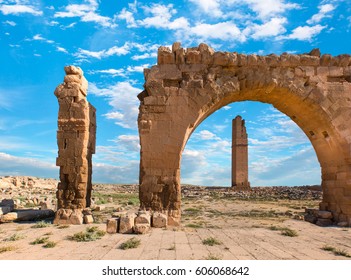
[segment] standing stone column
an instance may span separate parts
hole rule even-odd
[[[92,156],[95,152],[96,122],[96,110],[86,99],[88,84],[87,80],[83,77],[83,72],[80,68],[72,66],[68,66],[64,68],[66,73],[63,83],[56,88],[55,93],[59,103],[57,141],[58,147],[58,155],[56,165],[60,167],[60,180],[57,191],[58,207],[54,223],[59,224],[83,224],[83,209],[90,206],[92,183],[91,179],[92,173]]]
[[[232,120],[232,187],[236,190],[250,190],[250,185],[248,179],[248,136],[246,130],[245,124],[245,120],[242,120],[242,116],[238,116]]]

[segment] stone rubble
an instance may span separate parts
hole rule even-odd
[[[106,226],[106,232],[112,234],[116,233],[127,234],[135,233],[136,234],[144,234],[148,233],[151,229],[151,227],[160,228],[165,228],[168,226],[167,221],[167,215],[161,213],[155,212],[151,214],[149,211],[144,211],[140,210],[137,214],[133,213],[119,212],[119,214],[114,213],[113,218],[107,219]]]

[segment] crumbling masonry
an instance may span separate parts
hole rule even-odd
[[[248,179],[248,136],[246,130],[245,124],[245,120],[243,120],[241,116],[237,116],[236,118],[232,120],[232,186],[234,190],[250,190],[250,185]]]
[[[81,69],[73,66],[68,66],[64,68],[66,73],[63,83],[56,88],[55,93],[59,103],[57,142],[59,151],[56,163],[60,168],[60,180],[57,191],[58,209],[54,223],[59,224],[79,224],[83,223],[83,215],[82,210],[90,205],[92,185],[91,179],[92,173],[92,156],[95,152],[96,122],[96,110],[86,99],[88,84]]]
[[[292,119],[304,132],[312,143],[321,166],[322,177],[323,199],[319,209],[331,211],[335,222],[346,222],[351,226],[351,55],[342,55],[335,57],[327,54],[321,55],[317,48],[308,54],[297,55],[289,54],[263,56],[239,54],[235,52],[217,52],[203,43],[197,47],[184,49],[178,42],[171,47],[159,47],[157,65],[145,70],[145,90],[139,94],[140,106],[138,121],[141,148],[140,171],[140,194],[141,208],[148,210],[161,211],[168,215],[168,224],[179,224],[181,214],[180,165],[182,152],[191,134],[202,121],[217,110],[233,102],[250,100],[269,103]]]

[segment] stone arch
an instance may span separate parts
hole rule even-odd
[[[288,116],[303,130],[310,140],[314,148],[321,166],[322,176],[323,200],[320,205],[321,209],[333,212],[334,220],[351,222],[351,128],[350,124],[351,114],[351,60],[349,55],[334,57],[327,55],[320,56],[319,50],[315,49],[310,54],[296,55],[289,54],[262,56],[223,52],[216,52],[204,43],[195,48],[182,49],[179,43],[174,43],[172,49],[160,47],[158,53],[158,64],[150,69],[145,69],[145,90],[139,94],[140,104],[138,122],[141,148],[140,171],[140,200],[142,208],[165,212],[169,217],[170,224],[178,224],[180,219],[180,163],[182,152],[191,134],[202,121],[214,112],[229,103],[248,100],[269,103]]]

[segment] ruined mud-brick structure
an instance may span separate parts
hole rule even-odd
[[[250,190],[250,185],[248,179],[248,136],[246,130],[245,124],[245,120],[243,120],[241,116],[237,116],[236,118],[232,120],[232,189],[240,191],[246,190]]]
[[[180,184],[180,165],[182,152],[191,134],[200,123],[215,111],[232,102],[251,100],[269,103],[292,119],[304,132],[312,143],[321,166],[323,198],[319,208],[333,212],[333,221],[344,221],[351,225],[351,60],[349,55],[332,56],[327,54],[321,55],[317,48],[308,54],[296,55],[284,53],[279,56],[274,54],[266,56],[240,54],[235,52],[217,52],[203,43],[197,47],[185,49],[178,43],[174,43],[172,49],[159,47],[157,65],[145,70],[145,90],[139,94],[140,106],[138,121],[141,148],[140,171],[140,193],[141,207],[167,213],[169,217],[169,223],[179,224],[181,199]]]
[[[56,88],[55,93],[59,103],[57,141],[58,147],[58,155],[56,165],[60,167],[60,180],[57,191],[58,209],[54,223],[80,224],[83,223],[83,209],[90,206],[92,183],[91,179],[92,173],[92,156],[95,152],[96,122],[96,110],[86,99],[88,83],[84,77],[81,69],[73,66],[68,66],[64,68],[66,73],[63,83]]]

